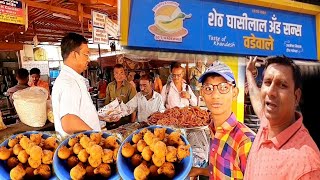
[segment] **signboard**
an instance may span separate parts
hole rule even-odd
[[[23,25],[24,23],[24,11],[22,5],[22,1],[18,0],[1,0],[0,3],[0,22],[4,22],[8,23],[19,24]]]
[[[139,0],[132,0],[131,7],[129,30],[128,46],[154,48],[189,51],[211,52],[266,56],[273,55],[285,55],[289,57],[296,58],[315,60],[317,59],[316,38],[316,27],[315,16],[302,14],[236,3],[220,1],[198,0],[187,0],[165,1],[155,0],[151,1]]]
[[[93,24],[92,22],[93,27],[100,28],[104,29],[105,27],[105,17],[108,15],[101,13],[100,13],[96,11],[92,11],[92,20]]]
[[[99,44],[108,44],[108,40],[109,41],[107,32],[103,29],[97,28],[93,28],[93,42]]]
[[[109,34],[116,39],[118,39],[119,26],[106,16],[105,21],[105,29],[107,32]]]

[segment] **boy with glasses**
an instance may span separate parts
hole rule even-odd
[[[199,79],[199,82],[202,83],[201,93],[207,106],[211,113],[210,117],[212,121],[210,128],[212,134],[211,137],[209,160],[209,164],[208,168],[193,168],[189,174],[190,177],[195,177],[200,175],[209,176],[209,179],[243,179],[248,155],[255,135],[253,131],[243,124],[237,121],[236,117],[232,111],[232,101],[236,99],[239,91],[236,85],[234,74],[228,66],[220,62],[216,62],[211,65]]]

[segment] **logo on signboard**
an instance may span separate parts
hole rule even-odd
[[[148,28],[150,32],[155,35],[154,36],[155,40],[161,41],[178,42],[182,42],[182,38],[188,34],[188,30],[183,27],[183,23],[185,19],[190,18],[191,18],[192,14],[184,14],[179,7],[179,3],[171,1],[165,1],[158,4],[153,8],[154,14],[154,24],[150,25]]]

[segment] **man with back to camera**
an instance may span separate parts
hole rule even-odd
[[[14,86],[8,89],[7,92],[8,93],[10,97],[9,96],[11,104],[13,104],[13,100],[12,97],[13,93],[17,92],[16,91],[24,89],[29,87],[28,83],[29,79],[29,73],[27,69],[21,68],[19,69],[18,70],[16,76],[16,80],[18,81],[17,85]]]
[[[244,179],[251,180],[259,179],[260,180],[278,179],[311,180],[320,180],[320,151],[307,130],[303,124],[303,117],[301,113],[295,110],[299,105],[301,94],[301,73],[299,68],[290,58],[277,56],[275,57],[268,57],[266,60],[261,89],[258,88],[253,74],[255,71],[255,65],[257,58],[250,57],[246,70],[246,74],[249,90],[250,99],[254,110],[261,122],[261,124],[249,154],[245,175]]]
[[[99,122],[98,114],[89,94],[85,83],[85,79],[80,74],[86,70],[88,66],[90,52],[88,46],[88,41],[81,35],[74,33],[69,33],[61,40],[61,52],[63,59],[64,65],[61,70],[61,71],[54,84],[52,92],[52,100],[55,130],[59,132],[63,136],[65,136],[82,131],[91,130],[101,130]]]

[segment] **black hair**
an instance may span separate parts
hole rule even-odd
[[[64,60],[68,57],[71,52],[77,50],[83,44],[87,44],[88,42],[88,40],[83,36],[79,34],[75,33],[69,33],[65,36],[64,36],[61,42],[61,51],[62,57]]]
[[[19,69],[18,70],[16,75],[17,77],[18,78],[22,80],[26,80],[29,76],[29,73],[27,69],[21,68]]]
[[[125,67],[121,64],[116,64],[113,68],[113,69],[118,68],[123,68]]]
[[[285,56],[276,56],[274,57],[268,57],[266,60],[265,69],[263,70],[266,70],[269,65],[274,64],[278,64],[286,66],[291,67],[294,81],[295,85],[295,90],[299,88],[301,89],[302,88],[301,71],[298,65],[296,65],[294,61],[291,59]]]
[[[134,76],[134,80],[139,80],[141,77],[137,72]]]
[[[176,68],[182,68],[181,63],[177,62],[172,62],[170,66],[171,73],[173,69]]]
[[[144,75],[143,75],[138,79],[143,80],[149,80],[151,83],[153,80],[153,79],[150,75],[146,74]]]
[[[36,68],[32,68],[30,71],[30,75],[31,75],[35,74],[40,75],[40,69]]]

